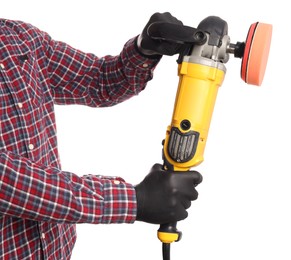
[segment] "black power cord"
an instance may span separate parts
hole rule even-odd
[[[162,243],[162,250],[163,256],[163,260],[170,260],[170,243]]]

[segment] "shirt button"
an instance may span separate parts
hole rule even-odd
[[[142,66],[145,68],[147,68],[149,65],[146,63],[145,62]]]
[[[22,108],[23,106],[23,104],[21,103],[19,103],[17,104],[19,108]]]
[[[113,180],[114,184],[118,185],[119,183],[120,185],[120,181],[118,180],[114,180],[114,182]]]
[[[45,239],[46,235],[45,237],[45,233],[42,233],[41,235],[42,239]]]
[[[34,145],[33,144],[29,144],[29,146],[28,146],[30,150],[33,150],[34,149]]]
[[[2,69],[6,68],[5,67],[3,63],[0,63],[1,70]]]

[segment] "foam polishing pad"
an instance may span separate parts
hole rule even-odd
[[[272,32],[272,25],[258,22],[251,25],[245,42],[245,48],[241,66],[241,78],[248,84],[260,86],[262,83],[264,76],[267,64],[271,42]]]

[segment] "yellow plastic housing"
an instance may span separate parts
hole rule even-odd
[[[211,120],[218,91],[218,89],[222,84],[224,79],[225,71],[216,67],[188,62],[183,62],[178,66],[179,81],[179,85],[177,90],[175,104],[173,112],[171,125],[167,129],[163,148],[164,152],[164,157],[168,164],[172,165],[175,171],[187,171],[192,167],[200,164],[204,159],[204,152]],[[172,127],[178,128],[183,134],[192,131],[199,132],[199,137],[195,153],[191,159],[185,162],[178,162],[172,159],[168,152],[169,139]],[[181,127],[181,122],[186,119],[191,123],[191,127],[185,131]]]

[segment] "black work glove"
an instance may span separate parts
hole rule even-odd
[[[173,223],[185,219],[188,215],[187,210],[191,205],[191,201],[198,199],[198,193],[195,188],[198,184],[202,182],[202,175],[198,172],[194,171],[180,172],[168,171],[164,170],[162,165],[156,163],[152,168],[150,172],[141,183],[135,186],[137,201],[137,215],[136,220],[155,224]]]
[[[180,53],[184,45],[180,43],[172,41],[162,40],[155,40],[151,38],[148,34],[148,29],[151,24],[156,23],[158,24],[163,23],[168,23],[167,28],[157,26],[155,29],[155,35],[163,36],[163,30],[167,30],[164,34],[176,36],[173,38],[183,38],[184,34],[188,35],[187,31],[181,30],[181,26],[183,26],[183,23],[181,21],[174,17],[168,12],[165,13],[157,13],[153,14],[145,27],[142,32],[137,39],[137,45],[138,49],[142,54],[147,56],[156,55],[167,55],[171,56],[175,54]]]

